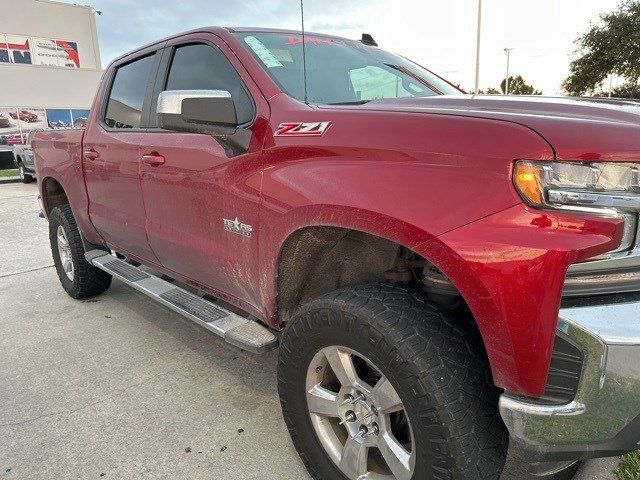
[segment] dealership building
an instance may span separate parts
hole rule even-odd
[[[22,142],[30,130],[44,128],[66,128],[81,127],[86,119],[102,73],[95,18],[96,13],[92,7],[45,0],[2,0],[2,13],[0,17],[0,151],[9,151],[15,143]]]

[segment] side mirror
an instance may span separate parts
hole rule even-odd
[[[234,102],[229,92],[220,90],[177,90],[173,91],[164,91],[160,93],[157,106],[158,122],[160,128],[170,130],[195,133],[229,135],[235,133],[238,124]]]

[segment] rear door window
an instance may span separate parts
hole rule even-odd
[[[191,44],[176,48],[169,72],[165,90],[221,90],[228,91],[233,99],[239,124],[250,122],[254,115],[253,103],[237,72],[226,57],[218,48],[205,44]]]
[[[141,127],[143,106],[149,78],[154,62],[155,53],[117,68],[108,101],[104,121],[108,127],[120,129],[132,129]]]

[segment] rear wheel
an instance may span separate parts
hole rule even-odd
[[[84,256],[84,249],[81,236],[69,205],[65,204],[54,208],[51,212],[49,218],[49,231],[50,241],[54,263],[59,278],[65,291],[73,298],[79,299],[100,294],[107,290],[111,283],[111,276],[87,262]]]
[[[19,162],[18,166],[19,174],[20,179],[22,183],[27,184],[32,182],[33,181],[33,177],[31,174],[27,173],[24,166],[22,162]]]
[[[499,392],[490,383],[486,361],[472,332],[467,332],[465,326],[425,300],[423,296],[409,289],[385,284],[363,284],[338,290],[308,304],[291,319],[282,337],[278,367],[279,390],[283,414],[294,443],[308,470],[315,479],[396,479],[407,480],[439,479],[460,480],[499,479],[506,458],[508,435],[499,416],[497,405]]]

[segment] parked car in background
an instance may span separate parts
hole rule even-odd
[[[10,119],[5,116],[1,114],[0,115],[0,128],[6,128],[10,126]]]
[[[32,148],[32,141],[37,130],[32,130],[27,134],[25,144],[20,143],[13,146],[13,150],[14,162],[19,171],[20,178],[23,183],[31,183],[36,175],[35,168],[34,156]]]
[[[36,123],[39,119],[37,115],[31,112],[24,110],[23,110],[17,113],[12,112],[11,111],[10,116],[14,119],[31,123]]]
[[[106,70],[85,128],[37,132],[33,141],[42,204],[57,273],[65,292],[78,299],[105,292],[114,277],[244,349],[260,354],[280,344],[277,376],[282,412],[297,450],[314,479],[482,480],[571,478],[581,459],[616,455],[637,449],[640,441],[640,249],[638,237],[640,206],[640,108],[622,101],[533,97],[469,96],[431,72],[403,58],[383,51],[366,35],[359,41],[318,34],[254,29],[204,28],[159,41],[116,59]]]
[[[24,142],[24,138],[22,135],[18,134],[9,134],[11,135],[7,135],[6,140],[7,145],[14,145],[21,144]]]

